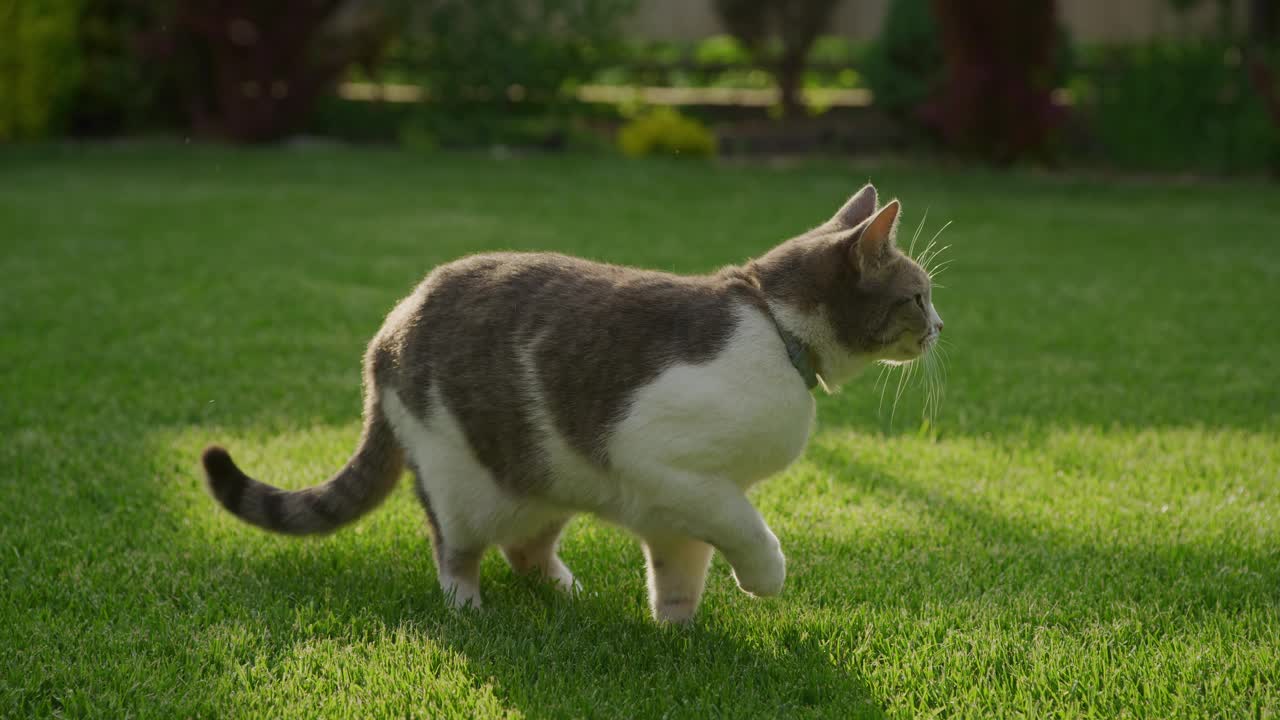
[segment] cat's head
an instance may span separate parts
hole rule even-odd
[[[895,244],[902,205],[895,199],[879,208],[875,188],[869,184],[853,196],[829,221],[805,234],[784,243],[755,263],[765,294],[780,321],[809,344],[818,356],[820,372],[829,383],[839,384],[873,361],[899,363],[913,360],[932,350],[944,325],[933,304],[930,274]]]

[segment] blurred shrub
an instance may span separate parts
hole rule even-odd
[[[716,151],[716,141],[712,132],[700,122],[688,117],[669,107],[659,107],[639,115],[620,129],[618,136],[619,146],[626,156],[634,157],[658,155],[693,157],[712,157]]]
[[[746,48],[734,37],[730,35],[714,35],[699,41],[693,50],[694,61],[700,65],[720,65],[724,66],[739,65],[750,65],[753,60]]]
[[[174,74],[178,101],[195,131],[242,142],[266,142],[278,140],[301,129],[318,99],[328,94],[343,71],[354,63],[372,64],[389,36],[389,19],[381,0],[170,0],[169,9],[152,28],[147,45],[151,62]]]
[[[406,124],[415,117],[417,110],[409,103],[377,102],[345,99],[335,96],[321,98],[305,126],[306,133],[357,143],[389,143],[397,140]]]
[[[147,62],[142,46],[146,32],[164,20],[165,3],[146,2],[142,0],[81,0],[81,10],[77,30],[77,40],[81,62],[81,78],[70,104],[68,127],[73,134],[96,136],[133,132],[161,126],[176,127],[182,123],[182,114],[173,94],[174,79],[167,66]]]
[[[1280,167],[1280,132],[1270,119],[1265,101],[1250,84],[1241,49],[1225,43],[1164,43],[1135,48],[1120,48],[1107,50],[1102,67],[1078,88],[1082,100],[1091,106],[1094,129],[1108,163],[1132,168],[1163,171],[1184,170],[1224,173],[1248,172]]]
[[[865,70],[867,81],[873,93],[875,104],[897,121],[918,126],[920,108],[936,89],[936,85],[941,81],[944,65],[937,27],[930,0],[893,0],[890,4],[880,34],[871,51]]]
[[[805,73],[803,84],[805,88],[836,88],[845,89],[863,87],[866,83],[866,77],[855,68],[866,68],[870,46],[863,42],[854,42],[838,36],[822,36],[817,39],[810,51],[808,59],[809,66]]]
[[[428,105],[414,111],[399,129],[399,139],[402,144],[413,149],[432,150],[439,148],[466,148],[500,146],[549,150],[564,150],[568,145],[572,119],[565,113],[556,114],[544,112],[536,108],[510,108],[504,112],[491,105],[456,106],[450,111]]]
[[[388,62],[395,71],[425,86],[429,99],[406,131],[425,142],[429,138],[443,146],[473,145],[506,142],[513,144],[553,144],[573,100],[573,90],[611,60],[619,50],[618,23],[633,6],[633,0],[427,0],[404,2],[407,20],[401,40],[391,50]]]
[[[777,87],[776,81],[768,71],[758,67],[754,58],[738,40],[730,35],[713,35],[694,42],[627,42],[622,53],[613,58],[612,63],[594,73],[590,82],[606,85],[650,85],[654,86],[765,89]],[[819,36],[812,45],[801,84],[805,88],[854,88],[863,86],[863,76],[856,69],[864,65],[869,43],[835,36]]]
[[[817,38],[829,24],[834,11],[840,0],[715,0],[715,8],[723,23],[748,51],[758,66],[774,75],[779,92],[783,118],[796,118],[805,114],[801,91],[810,51]]]
[[[80,59],[76,41],[76,31],[80,5],[79,0],[0,0],[0,141],[41,137],[62,130],[68,102],[80,80]]]

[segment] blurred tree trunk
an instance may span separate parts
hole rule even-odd
[[[810,49],[817,38],[828,25],[839,0],[716,0],[715,5],[718,14],[728,31],[745,47],[755,60],[756,64],[772,73],[779,89],[781,110],[785,121],[803,117],[805,110],[802,94],[803,78]]]
[[[1257,44],[1274,45],[1280,42],[1280,3],[1275,0],[1251,0],[1249,8],[1249,29],[1251,41]]]
[[[329,90],[348,66],[375,57],[388,36],[386,17],[379,0],[286,0],[264,3],[254,0],[176,0],[171,17],[157,29],[152,43],[157,59],[174,64],[179,77],[176,81],[194,131],[242,142],[272,142],[301,129],[316,101]]]
[[[1051,0],[932,0],[938,22],[946,68],[944,82],[925,110],[928,121],[953,149],[975,153],[996,164],[1007,164],[1030,154],[1047,160],[1051,135],[1058,113],[1052,101],[1054,60],[1057,40],[1055,3]]]
[[[789,120],[803,117],[805,113],[805,106],[802,95],[805,59],[794,53],[788,53],[783,56],[776,65],[775,74],[779,89],[779,99],[783,118]]]
[[[1273,127],[1272,146],[1270,150],[1270,168],[1273,176],[1280,179],[1280,80],[1276,68],[1280,58],[1280,4],[1274,0],[1253,0],[1250,5],[1249,32],[1250,46],[1246,54],[1246,62],[1250,83],[1266,107]]]

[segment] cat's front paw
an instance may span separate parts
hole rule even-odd
[[[734,567],[734,576],[740,588],[751,595],[763,597],[777,595],[781,593],[786,578],[786,560],[776,539],[771,547],[759,553],[748,562]]]

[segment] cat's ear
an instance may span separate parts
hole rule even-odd
[[[871,272],[888,259],[895,242],[900,211],[900,202],[895,199],[883,207],[868,221],[850,248],[850,260],[855,269],[864,274]]]
[[[834,230],[850,229],[860,224],[875,212],[877,203],[877,191],[869,182],[850,198],[837,212],[834,216],[823,225],[823,229]]]

